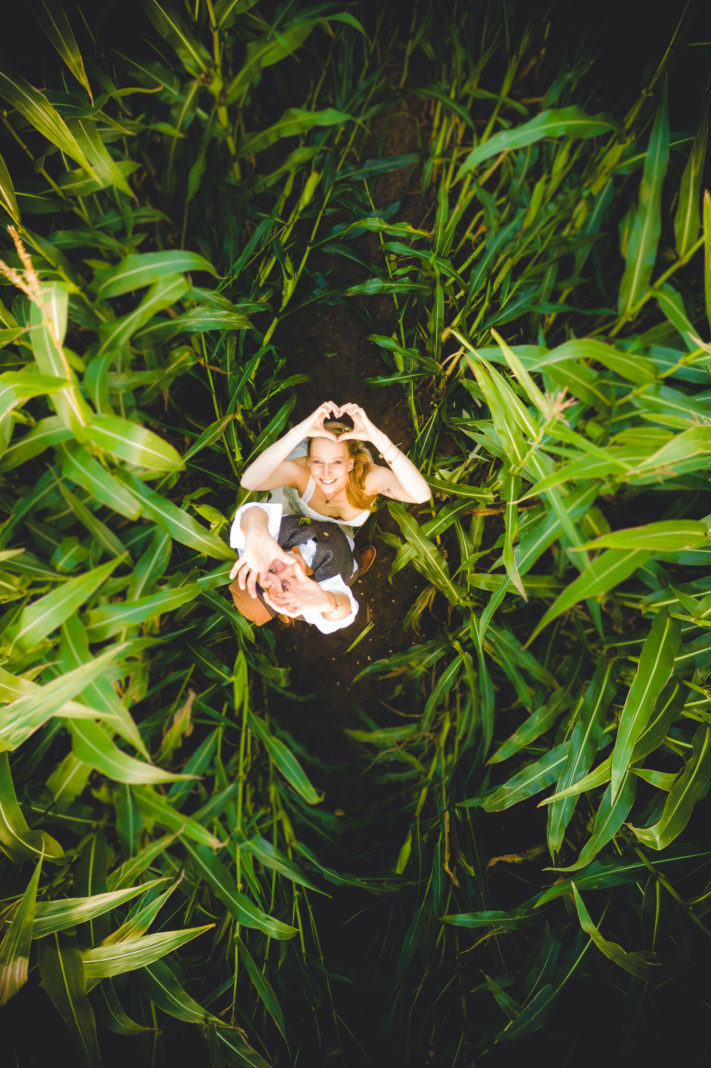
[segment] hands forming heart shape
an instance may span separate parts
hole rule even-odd
[[[372,432],[375,428],[363,409],[353,402],[338,405],[331,401],[325,401],[301,425],[306,437],[323,437],[333,440],[345,440],[349,439],[370,440]],[[324,423],[330,420],[339,420],[346,416],[353,424],[353,428],[342,433],[336,434],[326,429]]]

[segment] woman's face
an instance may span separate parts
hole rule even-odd
[[[326,497],[330,497],[334,495],[346,486],[349,472],[353,467],[353,460],[348,453],[347,444],[325,438],[314,438],[311,442],[310,452],[307,460],[311,475]]]

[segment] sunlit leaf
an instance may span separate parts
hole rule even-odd
[[[4,1005],[24,984],[28,977],[30,948],[32,940],[37,891],[42,864],[41,856],[28,884],[12,915],[12,919],[0,945],[0,1005]]]

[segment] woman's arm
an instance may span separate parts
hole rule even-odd
[[[408,503],[424,503],[430,499],[431,493],[426,481],[416,467],[398,447],[380,430],[372,423],[362,408],[352,403],[341,406],[338,414],[348,414],[353,421],[354,426],[353,431],[342,434],[339,440],[351,438],[370,442],[383,457],[388,468],[376,465],[367,473],[365,480],[365,489],[368,494],[381,494]]]
[[[335,436],[323,428],[324,420],[333,417],[339,408],[332,402],[325,402],[305,419],[290,430],[261,453],[245,470],[241,479],[241,486],[249,490],[264,491],[284,486],[294,486],[299,489],[300,477],[303,473],[302,465],[287,459],[289,455],[305,437],[323,436],[335,440]]]

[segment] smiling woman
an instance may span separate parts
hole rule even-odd
[[[408,503],[423,503],[430,498],[429,487],[419,471],[392,441],[372,423],[363,409],[353,402],[339,406],[329,400],[320,405],[315,411],[262,453],[244,472],[240,485],[252,491],[271,491],[271,500],[282,504],[286,513],[304,515],[337,523],[351,537],[355,528],[363,525],[373,510],[379,494]],[[387,466],[374,463],[367,442],[381,455]]]

